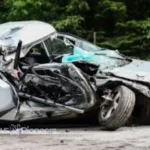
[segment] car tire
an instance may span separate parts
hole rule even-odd
[[[119,97],[117,101],[118,101],[118,105],[116,104],[114,104],[118,107],[114,110],[112,110],[112,114],[108,117],[103,117],[104,113],[105,105],[101,106],[99,113],[99,122],[105,129],[110,130],[115,130],[126,124],[132,113],[135,105],[135,95],[133,91],[127,87],[125,86],[118,86],[112,91],[118,91],[118,97]],[[108,112],[106,110],[106,116]],[[116,99],[115,97],[114,99]],[[108,108],[108,105],[107,106]],[[110,112],[109,113],[110,115]]]

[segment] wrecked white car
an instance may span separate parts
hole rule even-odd
[[[103,50],[95,52],[87,52],[79,47],[74,46],[74,44],[66,39],[61,40],[57,38],[56,30],[49,24],[37,21],[27,21],[25,22],[12,22],[1,24],[0,29],[1,60],[0,67],[0,90],[1,100],[0,113],[1,115],[0,120],[11,121],[17,121],[19,122],[40,119],[48,119],[52,120],[57,119],[74,118],[93,111],[97,111],[99,123],[108,129],[116,129],[127,123],[135,107],[138,92],[148,97],[149,90],[148,81],[127,78],[121,75],[118,70],[115,75],[115,69],[119,69],[134,64],[134,60],[129,59],[114,51],[111,52]],[[137,79],[141,79],[141,75],[140,77]]]
[[[0,93],[1,97],[0,114],[0,121],[15,121],[19,122],[26,121],[41,119],[49,119],[53,120],[58,119],[73,118],[88,113],[89,111],[96,110],[100,105],[100,101],[97,97],[95,91],[91,85],[89,80],[75,65],[71,64],[53,63],[54,56],[51,55],[48,50],[51,46],[51,42],[56,36],[56,32],[54,28],[50,25],[42,22],[36,21],[30,21],[26,22],[13,22],[2,24],[0,26],[0,39],[1,49],[0,54],[1,58],[0,65]]]

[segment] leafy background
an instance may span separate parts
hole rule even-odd
[[[80,36],[90,41],[93,41],[93,32],[97,32],[97,45],[108,48],[113,49],[118,49],[127,55],[128,55],[143,59],[149,59],[150,53],[150,0],[95,0],[25,0],[4,0],[4,4],[3,7],[0,7],[0,23],[9,21],[28,20],[39,20],[48,22],[54,25],[57,30],[60,31],[72,33]]]

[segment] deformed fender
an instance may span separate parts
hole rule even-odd
[[[97,88],[98,87],[103,87],[110,84],[115,83],[113,82],[118,82],[123,84],[135,90],[136,90],[141,93],[148,97],[150,97],[150,91],[149,87],[140,83],[134,82],[136,81],[131,81],[119,78],[113,77],[109,77],[111,78],[101,79],[96,79]],[[102,81],[103,79],[103,83]]]

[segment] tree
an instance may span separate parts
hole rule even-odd
[[[76,34],[87,39],[92,41],[93,35],[93,31],[97,31],[97,42],[99,46],[104,46],[108,48],[114,49],[118,49],[124,51],[128,51],[130,54],[135,55],[140,52],[146,55],[150,53],[149,46],[149,40],[150,4],[150,0],[138,0],[134,1],[128,0],[25,0],[4,0],[5,4],[4,8],[0,8],[0,22],[24,20],[39,20],[47,22],[54,25],[57,30]]]

